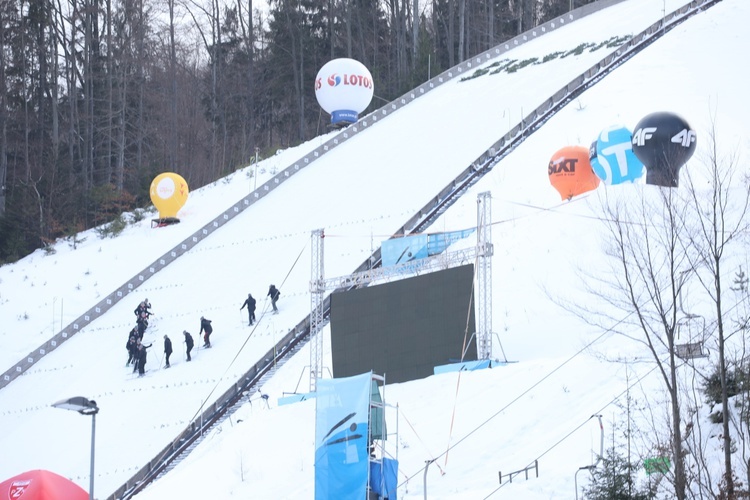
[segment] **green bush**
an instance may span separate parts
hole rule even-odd
[[[705,402],[708,404],[720,404],[722,400],[722,392],[719,367],[715,366],[713,372],[704,380],[702,389],[705,396]],[[726,376],[727,388],[727,396],[732,397],[746,390],[747,386],[747,376],[738,371],[728,367]]]
[[[606,455],[596,468],[592,470],[590,487],[584,489],[584,499],[591,500],[648,500],[655,497],[655,488],[648,485],[639,486],[636,482],[635,477],[640,465],[629,463],[626,458],[617,452],[613,447],[605,451]]]
[[[529,65],[533,64],[537,62],[538,58],[537,57],[526,59],[521,61],[508,67],[507,70],[508,73],[513,73]]]
[[[127,222],[122,214],[111,222],[95,229],[100,239],[113,238],[119,235],[127,226]]]

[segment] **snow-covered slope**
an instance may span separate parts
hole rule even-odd
[[[381,121],[298,174],[143,286],[140,290],[0,392],[0,421],[8,432],[0,440],[1,449],[19,451],[0,460],[0,478],[38,467],[53,470],[88,487],[88,419],[49,407],[55,401],[80,394],[96,400],[102,409],[97,419],[97,497],[109,495],[187,425],[204,403],[223,390],[309,310],[310,230],[326,229],[326,276],[346,275],[380,243],[521,116],[603,55],[595,52],[526,68],[514,74],[487,75],[469,81],[446,84]],[[749,151],[743,120],[750,110],[740,86],[748,75],[731,48],[749,46],[742,21],[750,13],[741,0],[726,0],[671,32],[588,91],[508,157],[441,218],[433,230],[461,229],[476,224],[476,193],[493,192],[494,324],[505,355],[518,363],[482,372],[440,376],[386,388],[386,400],[402,409],[399,431],[402,497],[423,497],[421,467],[455,445],[429,469],[428,488],[431,498],[483,498],[499,486],[496,472],[518,470],[539,458],[540,478],[503,487],[500,494],[511,498],[571,498],[576,468],[589,463],[599,432],[590,415],[616,412],[609,404],[624,390],[625,367],[604,364],[587,355],[579,355],[558,371],[552,371],[601,333],[556,309],[546,294],[580,294],[575,265],[594,265],[600,257],[593,210],[583,199],[561,205],[546,177],[546,166],[553,151],[567,144],[587,145],[603,127],[620,122],[633,125],[649,111],[670,110],[683,114],[704,137],[713,111],[726,147]],[[241,170],[228,179],[192,193],[179,225],[152,231],[147,220],[112,240],[97,240],[93,233],[74,250],[59,244],[56,255],[38,253],[17,264],[0,268],[0,296],[6,366],[49,337],[62,316],[72,318],[249,191],[252,180]],[[312,498],[314,402],[264,409],[255,401],[222,427],[171,473],[137,496],[145,498]],[[134,380],[125,366],[125,339],[134,319],[131,311],[144,296],[150,298],[157,316],[146,341],[155,341],[148,368],[159,366],[161,336],[168,333],[177,347],[184,328],[196,334],[200,315],[214,320],[213,350],[200,351],[190,365],[175,355],[173,367]],[[634,34],[661,16],[662,2],[632,0],[536,40],[504,57],[538,57],[616,35]],[[271,282],[283,290],[279,316],[263,316],[256,329],[249,329],[239,308],[248,291],[261,300]],[[263,388],[273,399],[296,389],[308,359],[303,351]],[[260,165],[286,165],[322,141],[317,139]],[[622,350],[619,340],[606,338],[598,349]],[[631,378],[648,373],[649,367],[638,366]],[[666,2],[668,10],[686,2]]]

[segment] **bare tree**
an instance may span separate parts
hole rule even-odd
[[[613,293],[611,302],[630,314],[629,322],[636,330],[629,335],[646,346],[656,364],[669,398],[671,448],[674,465],[673,482],[675,498],[682,500],[686,498],[687,483],[683,445],[681,404],[677,370],[679,363],[675,347],[679,319],[679,300],[682,289],[695,269],[683,246],[687,230],[685,223],[688,206],[675,189],[647,187],[642,191],[640,200],[630,205],[624,197],[620,202],[607,200],[605,204],[606,224],[609,234],[607,253],[612,258],[613,270],[610,286]]]
[[[745,181],[741,187],[734,179],[738,161],[733,155],[725,160],[721,159],[717,144],[715,123],[709,133],[707,158],[686,170],[687,188],[692,204],[692,230],[688,233],[686,243],[694,250],[686,253],[692,260],[692,267],[700,271],[695,275],[713,305],[714,315],[713,321],[716,325],[718,364],[721,385],[722,421],[722,434],[724,457],[723,489],[728,498],[734,498],[735,492],[734,476],[732,464],[732,448],[729,417],[730,413],[727,389],[727,360],[726,353],[727,326],[725,320],[724,287],[722,278],[728,247],[741,241],[741,236],[749,230],[747,217],[750,200],[750,185]]]
[[[750,329],[750,280],[741,267],[735,274],[734,281],[731,289],[735,294],[738,307],[733,311],[734,321],[733,333],[740,333],[738,344],[734,360],[735,373],[745,374],[750,372],[750,368],[748,364],[750,360],[747,334]],[[739,418],[734,421],[740,444],[739,449],[743,463],[746,483],[750,489],[750,391],[742,390],[734,399],[739,412]]]

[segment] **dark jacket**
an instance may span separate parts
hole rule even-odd
[[[147,348],[149,348],[153,345],[151,344],[148,345],[142,344],[138,347],[138,352],[137,354],[139,362],[145,364],[147,357]]]
[[[271,298],[272,301],[276,301],[278,300],[280,295],[280,291],[273,285],[271,285],[268,292],[267,296]]]
[[[166,354],[170,354],[173,352],[171,340],[168,337],[164,339],[164,351]]]
[[[137,327],[139,334],[142,334],[147,328],[149,324],[148,317],[146,313],[144,311],[138,318],[136,324],[137,322]]]
[[[146,319],[147,318],[154,313],[149,312],[150,304],[146,304],[142,302],[135,308],[134,313],[139,320],[145,312],[146,315]]]
[[[209,320],[204,318],[202,319],[201,320],[201,328],[199,334],[199,335],[205,331],[209,336],[212,332],[211,320]]]
[[[131,336],[127,342],[126,344],[126,348],[131,355],[131,356],[135,357],[135,354],[137,350],[137,337]]]
[[[256,300],[249,294],[247,299],[244,302],[240,310],[244,309],[247,305],[249,312],[254,312],[256,308]]]
[[[192,337],[190,333],[186,331],[184,333],[185,338],[185,342],[187,346],[188,349],[190,349],[194,346],[194,342]]]

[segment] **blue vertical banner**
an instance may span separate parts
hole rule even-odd
[[[317,380],[316,403],[315,500],[362,500],[366,496],[369,468],[368,427],[371,384],[371,372],[350,377],[334,379],[321,379]]]

